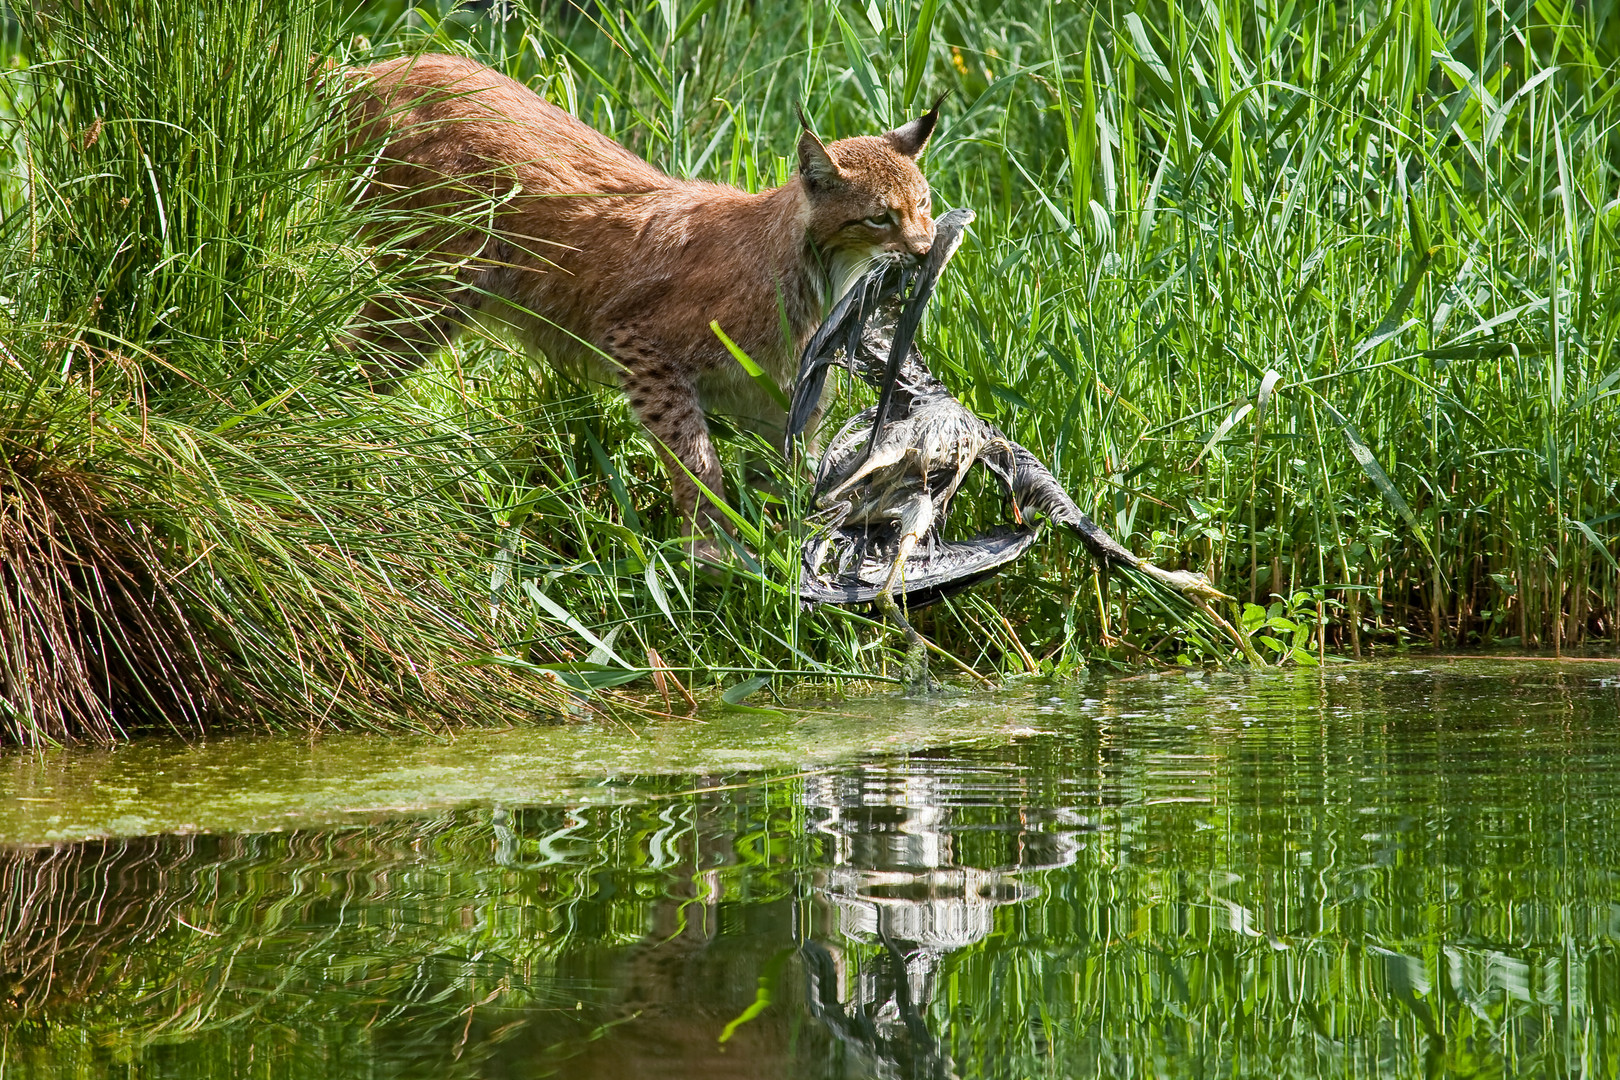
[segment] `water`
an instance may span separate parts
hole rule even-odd
[[[0,760],[0,920],[0,1077],[819,1077],[1620,1076],[1620,664],[1424,660],[1295,673],[1044,685],[927,706],[855,703],[780,714],[732,714],[633,731],[609,724],[431,739],[231,740],[193,748],[164,744]]]

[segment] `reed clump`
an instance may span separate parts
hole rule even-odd
[[[0,242],[0,506],[0,741],[24,744],[111,739],[154,728],[195,735],[218,726],[428,728],[568,710],[564,687],[516,668],[551,658],[543,646],[503,652],[502,622],[467,576],[468,553],[492,548],[497,528],[466,499],[465,430],[354,388],[329,342],[368,283],[341,197],[317,166],[328,128],[309,75],[329,46],[333,12],[320,6],[148,3],[36,7],[18,15],[29,65],[6,74],[10,170],[0,188],[7,212]]]
[[[139,716],[200,733],[206,721],[250,719],[254,694],[229,694],[221,682],[231,667],[213,637],[199,628],[169,584],[170,568],[160,543],[149,529],[117,512],[118,501],[99,490],[96,476],[21,457],[11,460],[0,490],[0,682],[12,739],[28,743],[49,732],[115,732]]]

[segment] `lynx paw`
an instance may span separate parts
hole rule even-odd
[[[716,583],[722,583],[729,580],[740,561],[737,553],[725,539],[699,536],[690,538],[687,543],[688,556],[702,577]]]

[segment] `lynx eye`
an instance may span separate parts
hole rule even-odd
[[[861,223],[875,229],[887,228],[895,223],[895,213],[891,210],[879,215],[864,218]]]

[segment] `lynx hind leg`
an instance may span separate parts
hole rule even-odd
[[[360,362],[360,369],[374,392],[393,393],[401,379],[426,363],[438,350],[451,344],[463,326],[464,315],[456,306],[435,298],[406,294],[390,294],[368,300],[348,330],[352,350]]]
[[[433,261],[443,260],[444,276],[431,288],[410,288],[369,298],[348,329],[351,346],[372,389],[379,393],[392,393],[400,379],[425,364],[437,351],[450,345],[467,325],[471,315],[481,305],[494,278],[491,269],[505,262],[504,245],[482,236],[457,246],[469,248],[465,253],[440,249]]]
[[[700,489],[699,482],[718,498],[725,498],[720,463],[693,382],[641,335],[624,330],[610,332],[604,341],[610,355],[620,364],[619,378],[636,416],[654,437],[655,447],[670,476],[674,499],[686,535],[692,537],[693,552],[696,556],[717,560],[724,549],[713,538],[731,531],[725,515]]]

